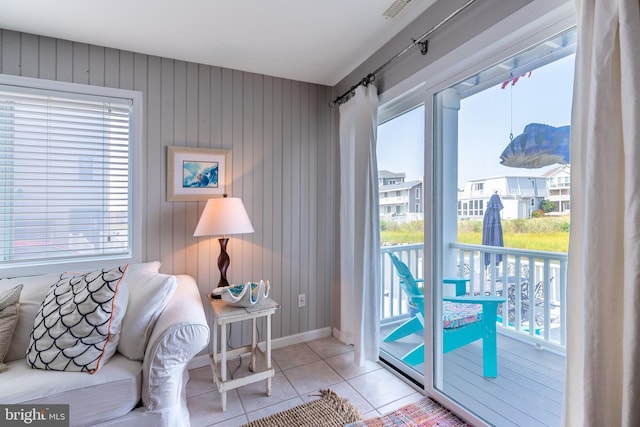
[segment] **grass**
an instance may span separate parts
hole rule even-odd
[[[504,234],[504,246],[507,247],[532,250],[567,253],[568,250],[569,232],[553,232],[551,233],[515,233]],[[482,233],[464,232],[458,232],[458,242],[468,244],[481,244],[482,238]]]
[[[504,247],[566,253],[568,249],[569,237],[569,217],[543,217],[529,219],[507,220],[503,221]],[[403,224],[388,223],[383,221],[381,225],[381,242],[386,245],[423,243],[424,239],[423,225],[422,221]],[[458,242],[468,244],[481,244],[482,238],[482,220],[467,220],[458,222]]]

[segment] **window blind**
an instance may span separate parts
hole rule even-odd
[[[42,263],[62,259],[90,259],[131,254],[131,238],[130,157],[132,101],[127,99],[0,85],[0,263]]]

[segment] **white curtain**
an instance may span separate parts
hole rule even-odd
[[[640,426],[640,96],[640,9],[638,0],[576,0],[578,24],[578,38],[571,136],[571,228],[567,298],[568,333],[567,348],[567,371],[564,416],[564,426]]]
[[[377,361],[379,354],[379,344],[380,280],[379,266],[380,254],[376,146],[378,100],[376,88],[372,85],[358,87],[352,99],[340,106],[340,171],[341,177],[340,196],[340,257],[341,261],[340,324],[340,335],[342,340],[355,346],[355,363],[363,365],[365,360]]]

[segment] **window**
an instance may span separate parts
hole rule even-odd
[[[473,188],[474,190],[479,191],[483,191],[484,187],[484,183],[474,183]]]
[[[415,198],[416,200],[420,200],[421,198],[421,190],[420,188],[416,188],[415,191]]]
[[[133,240],[134,225],[132,158],[134,137],[140,134],[136,127],[134,110],[140,105],[140,94],[136,92],[4,76],[0,83],[0,187],[2,194],[0,233],[0,268],[40,265],[63,261],[85,261],[134,257]]]

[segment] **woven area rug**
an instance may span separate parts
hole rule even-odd
[[[391,413],[378,417],[368,419],[348,424],[348,427],[391,427],[396,426],[419,427],[439,426],[444,427],[465,427],[470,425],[460,419],[450,411],[428,397],[425,397],[419,401],[402,407]]]
[[[358,409],[354,406],[346,399],[341,397],[332,390],[326,389],[321,391],[321,395],[320,399],[305,403],[285,411],[263,418],[254,421],[244,425],[243,427],[341,427],[347,424],[363,419]]]

